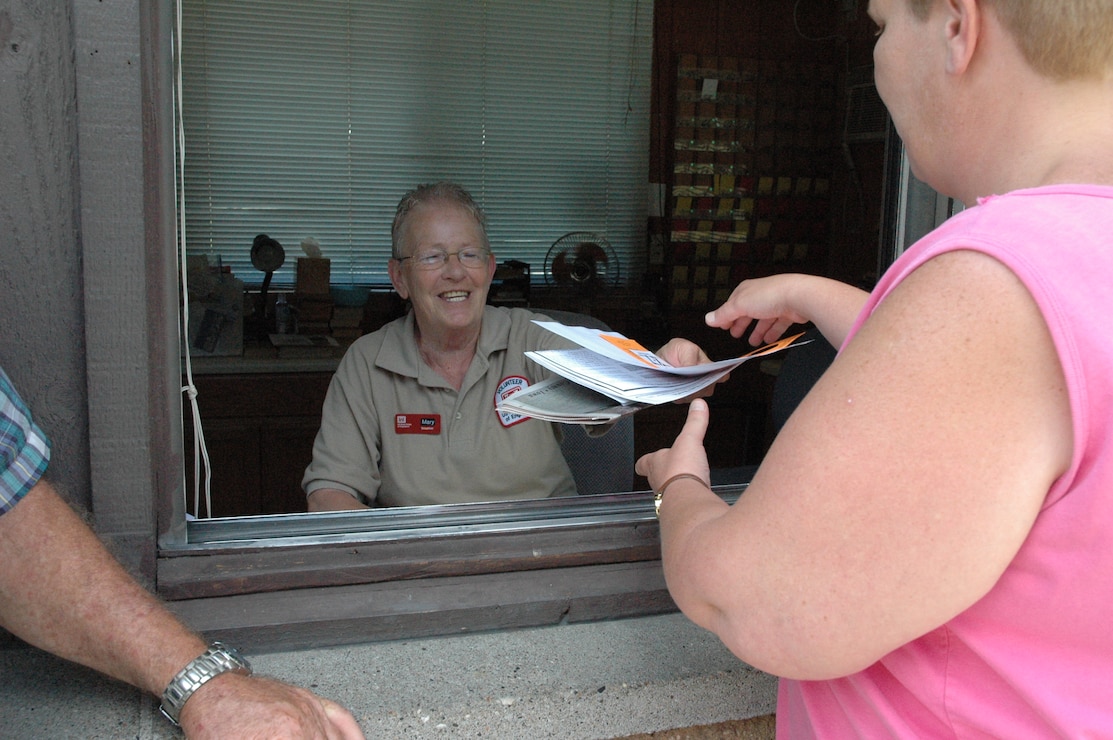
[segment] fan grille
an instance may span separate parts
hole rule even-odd
[[[546,280],[553,286],[571,288],[581,291],[590,291],[602,286],[617,285],[619,277],[619,266],[617,256],[608,242],[600,235],[590,232],[571,232],[555,240],[546,257],[545,272]]]

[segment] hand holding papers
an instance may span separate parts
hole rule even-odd
[[[556,422],[590,424],[606,423],[649,406],[671,402],[685,398],[716,382],[748,360],[773,353],[794,343],[801,335],[786,338],[737,358],[687,367],[675,367],[634,341],[617,333],[564,325],[553,322],[534,322],[541,326],[581,346],[577,349],[526,352],[526,356],[560,376],[549,379],[507,397],[498,403],[499,410]]]

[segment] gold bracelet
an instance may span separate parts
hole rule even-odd
[[[682,473],[673,476],[666,480],[662,486],[656,492],[654,502],[655,515],[659,518],[660,507],[665,492],[668,487],[677,480],[686,479],[690,479],[698,481],[704,486],[710,489],[710,485],[704,482],[700,476],[690,473]]]

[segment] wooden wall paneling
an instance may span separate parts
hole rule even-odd
[[[243,516],[261,513],[261,478],[262,450],[258,418],[213,418],[204,423],[204,437],[211,468],[210,497],[212,504],[212,517]],[[209,516],[202,488],[199,510],[194,507],[194,452],[192,431],[187,430],[185,445],[186,451],[187,507],[189,513],[198,516]]]
[[[250,416],[320,417],[322,400],[331,378],[331,373],[314,372],[304,373],[297,372],[279,373],[219,374],[194,376],[195,384],[198,390],[198,402],[203,418],[228,418]]]

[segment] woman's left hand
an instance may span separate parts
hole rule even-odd
[[[635,472],[647,478],[652,489],[657,491],[659,486],[674,475],[685,473],[695,474],[706,483],[710,480],[710,471],[703,442],[709,421],[709,410],[705,401],[698,399],[690,404],[686,422],[671,448],[666,448],[642,456],[636,463]]]

